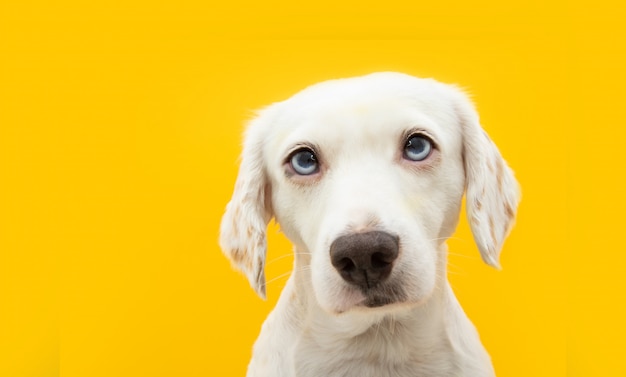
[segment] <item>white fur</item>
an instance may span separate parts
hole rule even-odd
[[[455,87],[398,73],[377,73],[361,77],[324,82],[308,88],[285,101],[264,109],[248,127],[239,174],[233,196],[222,221],[220,243],[226,255],[247,275],[253,288],[264,298],[265,290],[264,268],[266,249],[265,232],[268,221],[274,217],[296,249],[294,269],[274,311],[270,314],[255,345],[248,371],[249,377],[314,376],[494,376],[492,365],[475,329],[456,300],[446,278],[446,241],[456,228],[463,195],[466,191],[468,217],[476,242],[485,262],[497,268],[501,246],[513,223],[519,197],[517,182],[493,143],[480,127],[477,114],[464,94]],[[387,231],[399,237],[400,253],[384,286],[394,295],[392,304],[374,308],[364,306],[368,294],[345,282],[330,263],[329,246],[339,235],[369,230]],[[317,147],[320,171],[312,176],[300,176],[290,171],[289,154],[303,142]],[[403,158],[404,143],[411,130],[419,130],[431,137],[438,147],[426,161],[416,162]]]

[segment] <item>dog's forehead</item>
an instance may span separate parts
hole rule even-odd
[[[285,102],[287,112],[292,112],[291,116],[300,115],[309,118],[313,117],[317,114],[335,114],[352,111],[352,115],[361,114],[365,115],[368,110],[380,108],[396,108],[403,106],[433,112],[447,106],[450,101],[451,87],[431,79],[421,79],[397,73],[378,73],[365,76],[328,81],[313,85],[296,94]],[[370,111],[368,115],[373,115]]]
[[[273,125],[273,149],[280,149],[293,143],[310,142],[328,143],[365,138],[381,139],[387,137],[396,139],[409,129],[414,128],[424,129],[445,139],[450,134],[457,120],[453,105],[454,89],[430,79],[420,79],[401,74],[389,73],[380,73],[356,78],[334,80],[314,85],[300,92],[280,104],[280,112]]]

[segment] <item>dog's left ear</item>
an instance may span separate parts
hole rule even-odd
[[[463,138],[463,156],[465,172],[466,198],[466,207],[468,219],[475,241],[479,249],[484,262],[496,268],[500,267],[499,260],[500,252],[505,239],[513,226],[520,197],[520,189],[512,171],[508,166],[495,145],[480,125],[478,115],[470,101],[463,94],[459,101],[457,109],[462,126]]]
[[[232,197],[222,218],[219,243],[225,255],[230,259],[234,266],[246,275],[252,287],[261,298],[266,297],[264,268],[267,248],[266,233],[267,225],[273,215],[271,207],[271,188],[266,174],[263,155],[264,136],[266,133],[267,121],[262,113],[249,124],[245,137],[239,172]]]

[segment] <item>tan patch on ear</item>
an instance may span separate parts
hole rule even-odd
[[[238,220],[240,217],[240,207],[236,205],[233,209],[233,215],[231,218],[231,227],[233,230],[234,235],[239,233],[239,224]]]
[[[252,271],[253,267],[252,258],[245,258],[245,266],[246,270]]]
[[[492,159],[487,159],[487,165],[489,172],[493,174],[494,172],[495,174],[495,170],[492,162]]]
[[[496,167],[497,171],[495,172],[496,176],[499,194],[503,192],[504,168],[504,163],[501,159],[497,159],[496,162]]]
[[[245,251],[243,251],[239,249],[234,249],[236,250],[231,250],[230,255],[230,257],[235,264],[239,264],[240,265],[246,259],[245,256]]]
[[[495,231],[494,220],[492,216],[489,216],[489,225],[490,233],[493,245],[498,245],[498,244]]]
[[[515,213],[513,208],[509,202],[505,202],[505,213],[509,222],[513,220],[515,216]]]
[[[481,210],[482,206],[482,202],[477,198],[475,198],[474,201],[474,205],[476,210]]]

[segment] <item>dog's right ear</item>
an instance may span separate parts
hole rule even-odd
[[[263,148],[268,120],[263,112],[250,123],[246,133],[239,171],[232,197],[227,206],[221,222],[219,243],[224,253],[231,261],[234,267],[242,271],[247,277],[252,287],[260,297],[266,298],[264,267],[266,255],[266,231],[267,225],[273,215],[270,200],[271,195],[269,182],[266,174],[263,153]]]
[[[512,171],[502,157],[498,149],[480,125],[476,111],[468,99],[459,90],[459,98],[457,110],[461,120],[463,132],[463,156],[466,180],[466,205],[467,215],[474,238],[484,261],[491,266],[499,268],[499,257],[502,246],[512,227],[514,222],[520,197],[520,187]]]

